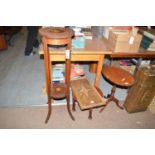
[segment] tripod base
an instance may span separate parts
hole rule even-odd
[[[119,103],[119,101],[114,95],[116,91],[116,87],[115,84],[112,88],[111,93],[112,94],[108,95],[108,98],[104,106],[103,107],[102,109],[101,107],[100,114],[104,109],[111,101],[116,102],[114,103],[118,106],[117,107],[123,110],[124,109]]]

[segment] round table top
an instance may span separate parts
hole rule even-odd
[[[74,34],[74,31],[72,29],[63,27],[47,27],[43,28],[40,28],[39,30],[39,34],[42,36],[46,37],[50,39],[61,39],[68,38],[72,38]]]
[[[106,79],[113,83],[113,84],[124,87],[129,87],[133,85],[135,81],[134,77],[128,72],[123,69],[122,69],[118,67],[110,66],[104,65],[106,66],[103,66],[102,72]]]

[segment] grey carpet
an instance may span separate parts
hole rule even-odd
[[[24,52],[26,40],[26,36],[27,34],[25,29],[24,29],[14,38],[13,42],[14,46],[9,46],[8,50],[0,52],[0,105],[1,107],[10,106],[20,106],[41,105],[46,105],[47,99],[46,101],[46,96],[42,96],[42,90],[44,83],[44,67],[43,60],[39,58],[38,50],[36,55],[30,56],[24,56]],[[112,86],[101,77],[100,86],[101,90],[103,91],[105,95],[110,92]],[[126,90],[124,89],[117,89],[116,95],[120,100],[124,100],[126,96]],[[84,65],[85,71],[88,78],[93,84],[95,76],[95,75],[89,73],[88,65]],[[63,101],[55,101],[55,104],[61,104],[59,103],[65,104],[65,100],[61,100]]]
[[[31,128],[35,129],[42,128],[69,129],[105,129],[103,128],[112,129],[150,129],[155,128],[155,120],[154,122],[155,115],[152,115],[149,110],[142,112],[137,113],[129,114],[124,110],[121,110],[117,108],[115,104],[111,103],[102,113],[98,113],[99,109],[94,109],[93,112],[93,119],[91,120],[88,119],[88,111],[82,111],[77,107],[77,111],[72,114],[74,115],[76,120],[72,121],[68,114],[67,109],[66,111],[66,106],[54,106],[53,109],[51,117],[48,123],[44,124],[47,112],[47,107],[39,107],[9,108],[0,108],[0,128],[6,129],[9,128],[22,128],[27,129]]]
[[[20,33],[16,38],[14,41],[14,45],[13,47],[9,47],[7,51],[4,51],[0,53],[0,74],[1,72],[0,79],[0,104],[1,106],[5,106],[18,105],[16,106],[36,104],[45,102],[45,97],[41,97],[41,89],[43,85],[44,75],[44,70],[43,65],[43,61],[37,61],[39,60],[39,56],[37,55],[28,57],[24,56],[24,50],[25,46],[26,36],[24,33]]]

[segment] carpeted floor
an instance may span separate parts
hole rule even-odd
[[[72,113],[74,114],[76,120],[72,121],[68,114],[67,109],[66,111],[66,106],[54,106],[53,109],[51,117],[48,123],[44,124],[47,112],[47,107],[43,106],[41,107],[35,106],[37,107],[32,107],[4,108],[0,108],[0,128],[7,129],[7,128],[20,129],[30,129],[28,128],[35,129],[51,128],[56,129],[105,129],[103,128],[110,129],[150,129],[155,128],[155,120],[154,122],[155,115],[151,114],[149,110],[142,112],[132,114],[128,114],[125,110],[121,110],[116,107],[116,105],[111,103],[102,113],[98,113],[99,109],[94,109],[93,114],[93,119],[91,120],[88,119],[88,111],[82,111],[77,107],[77,111]]]
[[[25,29],[22,29],[24,30],[20,33],[14,38],[13,45],[8,47],[8,50],[0,52],[0,74],[1,72],[0,79],[0,106],[24,106],[22,105],[28,106],[33,104],[34,105],[38,104],[45,103],[45,97],[41,95],[41,90],[43,86],[44,82],[44,73],[44,68],[43,63],[44,62],[39,59],[39,55],[37,54],[33,56],[27,56],[29,57],[24,56],[24,52],[26,40],[26,34],[27,34]]]

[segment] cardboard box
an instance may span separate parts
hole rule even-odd
[[[133,33],[117,33],[110,31],[112,32],[109,32],[108,44],[110,49],[115,52],[138,52],[139,50],[140,44],[142,39],[142,35],[138,34],[134,35],[131,34]]]

